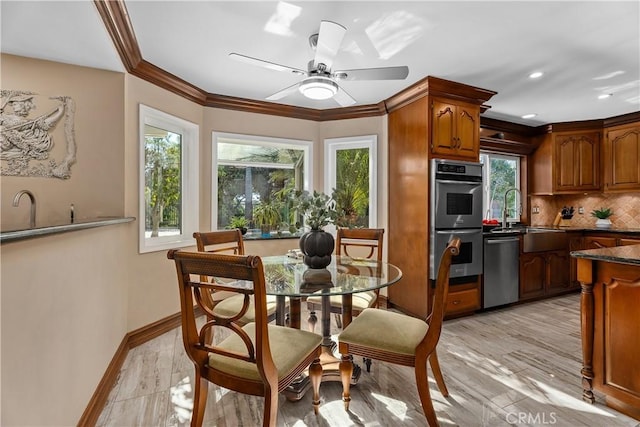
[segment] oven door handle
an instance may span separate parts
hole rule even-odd
[[[482,229],[474,230],[476,229],[470,229],[468,230],[440,230],[436,231],[436,234],[444,235],[453,234],[473,234],[482,233]]]
[[[482,185],[482,181],[468,181],[448,180],[438,180],[437,178],[436,182],[436,186],[438,184],[457,184],[476,185]]]

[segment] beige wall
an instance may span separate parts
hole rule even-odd
[[[52,178],[3,176],[1,184],[1,208],[2,230],[29,228],[29,203],[23,199],[17,208],[13,207],[11,201],[18,190],[27,189],[34,193],[37,203],[37,225],[42,226],[69,222],[70,203],[74,203],[76,219],[91,218],[98,216],[121,216],[124,210],[123,190],[124,186],[123,141],[124,97],[123,86],[124,76],[118,73],[2,54],[1,59],[1,89],[32,91],[40,95],[35,99],[38,110],[32,112],[32,117],[46,107],[48,97],[66,95],[75,100],[75,136],[77,147],[77,162],[71,166],[71,178],[66,180]],[[56,149],[66,146],[63,119],[56,126],[53,136]],[[52,157],[59,161],[61,157]]]
[[[1,326],[1,425],[72,425],[77,422],[127,330],[127,260],[123,255],[125,236],[134,230],[131,224],[113,226],[5,244],[0,247],[2,296],[0,308]],[[69,204],[74,203],[78,219],[107,215],[121,216],[124,211],[124,95],[122,74],[2,54],[2,89],[25,90],[36,92],[43,96],[68,95],[76,101],[75,132],[77,147],[77,163],[72,166],[70,179],[23,177],[1,177],[2,224],[3,230],[28,227],[28,203],[23,199],[18,209],[11,206],[13,195],[20,189],[30,189],[37,198],[37,225],[63,223],[69,220]],[[54,137],[55,145],[66,143],[56,133]]]
[[[138,255],[138,220],[131,223],[55,235],[1,245],[1,369],[0,424],[10,426],[52,426],[76,424],[126,333],[166,317],[179,311],[174,267],[166,258],[165,251]],[[314,188],[323,189],[323,138],[377,134],[379,145],[379,173],[387,173],[382,151],[386,151],[386,121],[383,117],[325,123],[201,107],[133,76],[2,54],[2,89],[30,90],[49,96],[70,95],[77,103],[76,120],[77,160],[69,180],[20,177],[1,177],[2,205],[1,218],[3,230],[22,228],[28,224],[28,207],[24,200],[18,209],[10,206],[13,195],[22,188],[32,190],[38,199],[38,226],[68,221],[69,203],[74,203],[78,219],[105,215],[138,217],[138,107],[141,103],[198,124],[200,128],[200,229],[210,229],[211,203],[211,132],[219,131],[312,140],[314,144]],[[298,245],[297,239],[246,242],[246,251],[262,255],[280,254]],[[379,177],[379,195],[385,196],[386,175]],[[380,204],[378,216],[382,219],[387,206]]]

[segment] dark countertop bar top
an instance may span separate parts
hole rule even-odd
[[[578,251],[573,251],[570,253],[572,257],[588,259],[598,261],[602,261],[625,264],[640,265],[640,244],[636,245],[619,246],[607,248],[594,249]]]
[[[524,234],[527,229],[541,229],[561,231],[571,232],[604,233],[613,233],[633,235],[638,235],[640,238],[640,228],[611,227],[567,226],[537,225],[535,226],[516,225],[509,231],[498,231],[501,230],[500,226],[483,226],[484,236],[499,236]],[[494,228],[497,231],[489,231]]]
[[[99,217],[97,218],[82,220],[78,222],[27,229],[11,231],[4,231],[0,232],[0,242],[1,244],[38,237],[55,234],[86,229],[106,226],[111,225],[131,222],[135,220],[135,217]]]
[[[596,232],[611,233],[632,234],[636,234],[640,235],[640,228],[633,228],[617,227],[613,226],[609,227],[604,227],[572,226],[535,226],[538,228],[546,228],[551,229],[564,230],[570,232]]]

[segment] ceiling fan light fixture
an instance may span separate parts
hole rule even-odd
[[[332,97],[338,92],[338,85],[330,79],[325,77],[310,77],[303,80],[299,86],[299,90],[305,97],[316,100],[324,100]]]

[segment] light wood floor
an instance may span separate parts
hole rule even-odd
[[[431,393],[440,424],[446,426],[552,425],[557,426],[640,426],[639,422],[604,406],[601,396],[597,396],[597,404],[591,405],[581,401],[581,364],[579,294],[567,296],[494,311],[445,322],[438,350],[440,362],[450,394],[449,398],[444,398],[430,379]],[[190,424],[193,368],[183,351],[180,331],[177,329],[130,351],[97,426],[180,426]],[[351,412],[346,412],[341,401],[341,384],[324,382],[321,387],[322,402],[319,417],[314,416],[309,393],[300,402],[289,402],[281,395],[278,416],[278,426],[425,426],[426,422],[419,401],[412,369],[374,361],[370,374],[363,371],[359,384],[352,388]],[[261,424],[263,399],[239,394],[211,385],[205,419],[205,426],[255,426]]]

